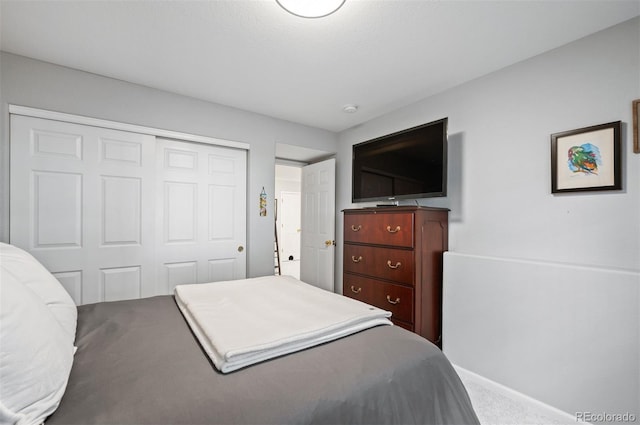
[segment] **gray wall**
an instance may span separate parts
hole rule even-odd
[[[273,273],[273,210],[275,143],[281,143],[335,153],[337,138],[334,133],[232,108],[55,65],[7,53],[0,52],[0,126],[2,130],[0,142],[0,241],[9,241],[8,219],[9,133],[8,104],[14,104],[180,132],[242,142],[250,144],[248,171],[248,277]],[[268,195],[269,211],[268,217],[258,217],[258,198],[263,185]]]
[[[603,300],[600,292],[574,281],[559,281],[565,285],[552,304],[569,308],[561,315],[540,316],[540,329],[553,327],[555,319],[563,329],[583,326],[571,321],[570,308],[580,317],[576,296],[584,298],[588,305],[599,305],[604,329],[619,326],[617,319],[607,322],[608,312],[614,318],[622,300],[627,307],[629,296],[636,309],[625,317],[637,319],[640,306],[637,287],[627,285],[629,272],[640,285],[640,155],[633,152],[631,101],[640,97],[640,22],[637,18],[475,80],[339,134],[337,209],[350,208],[351,146],[356,143],[443,117],[449,117],[449,197],[419,200],[422,205],[450,207],[450,250],[461,254],[569,265],[596,269],[611,279],[612,298]],[[623,121],[622,138],[623,191],[552,195],[550,188],[550,134],[618,120]],[[456,329],[461,338],[486,325],[488,334],[495,321],[491,311],[505,311],[504,306],[517,305],[532,310],[539,308],[539,296],[529,298],[516,279],[510,292],[496,292],[490,275],[467,273],[474,280],[458,284],[478,289],[472,292],[459,291],[444,319],[449,329]],[[526,382],[545,388],[545,376],[524,367],[503,370],[500,354],[520,343],[530,329],[515,327],[502,337],[484,342],[488,347],[473,346],[463,339],[453,341],[443,334],[445,351],[460,366],[533,396],[540,396],[517,384]],[[640,330],[637,321],[624,328],[632,348],[636,361],[627,368],[637,395],[640,384],[637,361]],[[561,409],[573,406],[594,407],[579,386],[574,386],[567,399],[548,398],[545,402]],[[613,365],[586,349],[580,365],[588,365],[600,374]],[[477,301],[471,294],[487,294],[482,301],[487,321],[481,315],[469,320],[465,313],[468,307],[476,312]],[[540,349],[545,352],[556,349],[561,334],[550,334]],[[602,405],[612,406],[618,394],[601,388]],[[499,320],[516,323],[520,313],[517,309],[505,309],[510,313]],[[338,243],[337,270],[342,267],[342,249]],[[559,355],[554,361],[571,363],[575,358]],[[592,344],[608,344],[605,334]],[[588,376],[591,371],[587,366],[577,372]],[[342,226],[342,216],[338,212],[337,227]],[[338,271],[336,282],[340,288],[342,277]],[[636,403],[626,405],[631,409],[639,409]],[[550,277],[554,270],[542,267]]]

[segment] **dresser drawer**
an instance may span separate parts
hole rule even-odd
[[[392,319],[412,324],[414,315],[414,296],[413,289],[409,287],[382,282],[377,280],[345,273],[343,280],[343,294],[350,297],[367,303],[388,311],[392,312]]]
[[[413,214],[389,213],[370,214],[345,214],[344,221],[344,241],[348,242],[365,243],[403,247],[414,247],[413,226]]]
[[[344,273],[343,278],[343,295],[360,301],[369,304],[373,305],[374,296],[373,295],[375,290],[373,282],[369,279],[356,276]]]
[[[414,285],[414,251],[370,246],[345,244],[344,251],[343,267],[345,272],[351,272],[394,281],[410,285]]]

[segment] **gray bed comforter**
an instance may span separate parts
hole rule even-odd
[[[97,424],[441,424],[478,424],[477,419],[465,389],[451,365],[439,349],[424,339],[398,327],[381,326],[326,344],[265,362],[225,375],[219,373],[199,345],[170,295],[143,299],[79,306],[76,344],[78,348],[65,394],[57,411],[46,421],[46,425]]]

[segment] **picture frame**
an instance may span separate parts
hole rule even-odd
[[[622,190],[621,177],[621,121],[617,121],[553,134],[551,136],[551,193],[589,191]]]
[[[632,102],[633,132],[633,138],[634,142],[633,153],[640,153],[640,99],[637,99]]]

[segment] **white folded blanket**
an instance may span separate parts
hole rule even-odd
[[[226,373],[272,358],[301,350],[330,341],[379,325],[391,325],[391,313],[347,297],[317,288],[289,276],[267,276],[249,279],[201,284],[178,285],[175,290],[175,299],[185,318],[204,349],[221,372]]]

